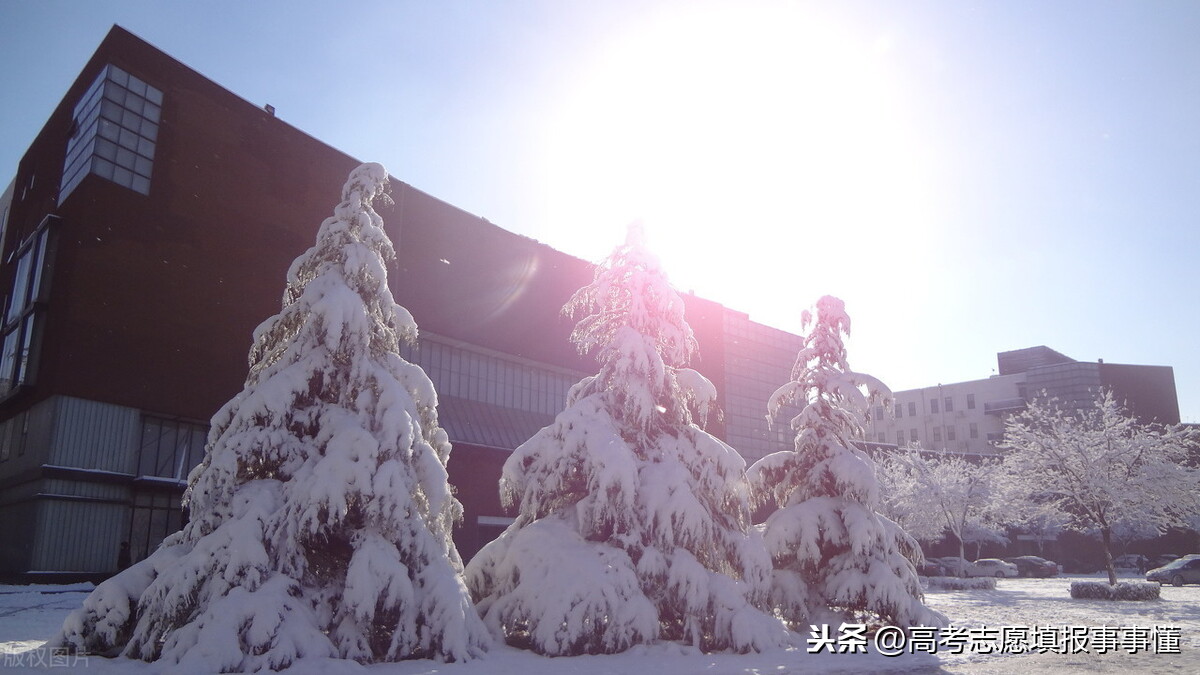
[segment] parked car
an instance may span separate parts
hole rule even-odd
[[[1151,557],[1149,565],[1151,569],[1165,566],[1166,565],[1175,560],[1180,558],[1180,556],[1173,554],[1160,554]]]
[[[1139,561],[1144,557],[1138,554],[1124,554],[1113,559],[1113,565],[1115,569],[1139,569]]]
[[[952,556],[933,559],[942,566],[945,575],[950,576],[959,576],[960,572],[964,576],[971,576],[970,571],[973,564],[960,557]]]
[[[963,576],[972,577],[995,577],[1002,578],[1019,576],[1019,570],[1015,565],[996,558],[981,559],[974,562],[966,561],[959,557],[943,557],[939,561],[946,570],[946,574],[952,576],[958,576],[961,568]]]
[[[968,572],[968,576],[984,576],[1000,578],[1014,578],[1019,576],[1019,569],[1017,565],[1000,559],[992,558],[979,559],[973,563],[973,570]]]
[[[1193,554],[1175,560],[1162,567],[1151,570],[1146,573],[1146,580],[1155,581],[1162,583],[1170,583],[1175,586],[1181,586],[1187,583],[1200,583],[1200,554]]]
[[[1017,566],[1020,576],[1025,577],[1031,577],[1044,578],[1057,576],[1059,572],[1059,567],[1057,563],[1050,561],[1038,556],[1028,555],[1003,559]]]
[[[921,576],[946,576],[947,572],[942,564],[936,559],[927,559],[916,569]]]

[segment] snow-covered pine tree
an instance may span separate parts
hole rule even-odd
[[[804,338],[790,382],[780,387],[768,400],[771,417],[786,403],[796,402],[803,410],[789,422],[795,433],[795,449],[773,453],[759,460],[748,470],[751,485],[760,500],[778,506],[761,528],[775,568],[771,594],[773,607],[795,626],[846,621],[875,621],[901,626],[944,624],[943,616],[925,607],[913,561],[921,559],[917,543],[896,524],[878,513],[878,486],[872,460],[853,443],[864,438],[863,425],[869,404],[890,399],[890,392],[877,378],[849,370],[842,335],[850,332],[850,322],[841,299],[826,295],[817,302],[815,320],[810,310],[803,313],[803,327],[812,329]]]
[[[752,530],[744,461],[735,451],[693,423],[706,419],[716,392],[710,381],[685,366],[696,346],[681,299],[668,283],[656,259],[644,248],[640,226],[631,226],[627,241],[598,267],[593,282],[576,293],[564,309],[573,315],[584,313],[571,337],[581,352],[596,352],[600,372],[581,381],[570,390],[565,411],[516,450],[504,466],[501,487],[503,501],[520,509],[515,523],[467,564],[467,580],[486,622],[509,642],[549,655],[616,652],[656,639],[686,642],[706,650],[759,650],[784,643],[788,634],[781,622],[763,611],[771,566],[760,538]]]
[[[214,416],[205,459],[191,474],[184,499],[192,518],[182,531],[167,538],[154,554],[101,585],[67,618],[56,643],[90,653],[118,654],[215,672],[280,669],[304,657],[339,657],[368,662],[425,657],[458,661],[479,655],[492,640],[470,601],[450,531],[462,511],[447,482],[448,439],[437,420],[436,395],[427,374],[398,356],[399,341],[416,339],[416,326],[409,312],[395,303],[387,285],[387,264],[395,254],[372,203],[386,191],[387,173],[379,164],[365,164],[352,171],[333,216],[322,222],[316,244],[290,266],[281,312],[256,328],[245,387]]]

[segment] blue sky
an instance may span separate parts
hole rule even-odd
[[[620,241],[626,222],[640,218],[675,284],[795,332],[801,310],[827,292],[843,298],[854,321],[850,363],[899,389],[988,377],[998,351],[1043,344],[1081,360],[1174,366],[1183,420],[1200,422],[1200,349],[1196,349],[1200,231],[1200,2],[638,2],[480,1],[315,3],[299,2],[72,2],[8,0],[0,4],[0,87],[6,93],[0,127],[0,172],[8,174],[112,23],[120,24],[252,103],[275,105],[279,118],[360,159],[383,162],[398,179],[502,226],[588,260],[598,260]]]

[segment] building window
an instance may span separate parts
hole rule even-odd
[[[930,413],[935,414],[939,413],[939,401],[936,397],[929,400],[930,409]]]
[[[915,429],[910,429],[910,442],[914,443],[918,443],[918,434],[917,429],[913,428]]]
[[[932,430],[932,440],[935,442],[941,442],[942,439],[941,428],[940,426],[934,426]]]
[[[207,426],[174,420],[145,416],[142,423],[142,438],[137,473],[138,477],[166,478],[181,482],[186,480],[190,471],[203,460],[207,431]]]
[[[884,421],[884,409],[882,405],[876,405],[875,408],[875,420],[880,421]]]
[[[877,439],[878,443],[882,443],[880,444],[886,443],[886,436],[884,432],[879,432],[877,435]]]
[[[903,430],[897,430],[896,435],[896,442],[897,446],[903,446],[905,443],[905,436]]]
[[[978,439],[978,428],[977,423],[973,422],[969,424],[969,437],[972,439]]]
[[[95,174],[143,194],[149,194],[151,174],[158,135],[163,95],[161,91],[116,66],[108,65],[102,71],[74,109],[72,136],[68,143],[59,196],[60,205],[88,174]]]
[[[166,490],[135,491],[131,512],[129,538],[133,562],[143,559],[153,552],[167,536],[181,529],[185,521],[178,492]]]
[[[41,304],[45,299],[45,283],[50,226],[57,218],[49,215],[31,236],[19,245],[14,255],[15,267],[11,293],[7,296],[0,336],[0,396],[8,394],[21,385],[32,383],[34,367],[33,351],[39,341],[42,319]]]
[[[953,412],[953,401],[952,397],[948,396],[944,398],[944,408],[945,412]]]
[[[972,410],[976,408],[975,400],[975,396],[972,392],[972,394],[967,394],[966,402],[967,408]]]
[[[956,440],[956,428],[952,425],[948,425],[946,428],[946,440],[951,442]]]
[[[910,417],[914,417],[917,415],[916,410],[916,406],[915,402],[908,402],[908,414]]]
[[[903,417],[903,404],[897,401],[894,406],[894,410],[895,418],[899,419]]]

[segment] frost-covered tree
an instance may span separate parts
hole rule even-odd
[[[400,340],[414,341],[417,328],[409,312],[395,303],[387,285],[387,264],[395,254],[372,203],[386,192],[387,173],[379,164],[366,164],[352,171],[333,215],[321,224],[315,245],[297,259],[288,272],[282,310],[256,328],[245,387],[213,417],[205,460],[191,473],[184,499],[192,518],[183,530],[167,538],[153,555],[102,584],[68,617],[56,642],[88,653],[117,654],[214,672],[285,668],[302,657],[338,657],[370,662],[409,658],[468,659],[480,654],[492,639],[470,601],[450,532],[462,511],[447,482],[448,439],[438,424],[434,386],[422,370],[398,356]]]
[[[1098,395],[1092,407],[1079,410],[1067,408],[1052,400],[1036,400],[1006,422],[1004,444],[1006,473],[1028,500],[1056,506],[1070,518],[1070,526],[1083,531],[1098,529],[1103,547],[1110,584],[1117,584],[1112,559],[1113,530],[1123,521],[1141,522],[1161,531],[1173,526],[1188,526],[1200,512],[1200,472],[1189,463],[1189,454],[1197,442],[1195,433],[1182,426],[1162,427],[1144,424],[1124,412],[1109,390]]]
[[[654,640],[681,641],[709,650],[756,650],[784,643],[788,634],[781,622],[760,609],[765,601],[771,566],[760,539],[752,530],[744,461],[734,450],[696,425],[706,418],[716,393],[710,381],[685,366],[696,346],[681,300],[642,241],[640,227],[633,226],[626,242],[599,265],[593,282],[576,293],[564,309],[573,315],[583,314],[571,337],[581,352],[595,352],[601,369],[570,389],[564,411],[514,452],[505,464],[501,484],[503,502],[520,510],[517,519],[500,537],[483,548],[467,567],[467,580],[486,622],[509,642],[551,655],[616,652]]]
[[[899,452],[883,454],[876,459],[876,473],[880,492],[879,512],[894,522],[917,541],[928,543],[936,543],[944,537],[945,527],[919,500],[919,489],[914,472],[906,461],[907,449],[900,447]]]
[[[827,295],[818,301],[815,315],[805,310],[802,325],[812,328],[804,338],[790,381],[769,398],[770,415],[792,401],[803,407],[790,423],[796,435],[794,450],[778,452],[762,458],[750,468],[749,477],[760,498],[779,507],[763,524],[765,540],[774,563],[773,605],[794,624],[856,620],[880,621],[897,626],[938,625],[945,619],[926,607],[913,563],[922,556],[916,542],[894,522],[879,514],[878,484],[872,460],[854,444],[864,438],[863,427],[869,404],[889,401],[891,392],[876,378],[849,370],[842,336],[849,333],[850,322],[841,300]]]
[[[966,559],[966,544],[1007,541],[1002,535],[1004,528],[999,519],[1002,503],[999,485],[1000,462],[993,460],[971,461],[961,455],[946,453],[926,453],[915,447],[887,456],[881,463],[888,468],[880,474],[888,477],[888,501],[896,503],[896,508],[904,512],[921,515],[924,520],[935,523],[939,532],[954,538],[958,545],[960,559]],[[961,577],[965,570],[956,570]]]

